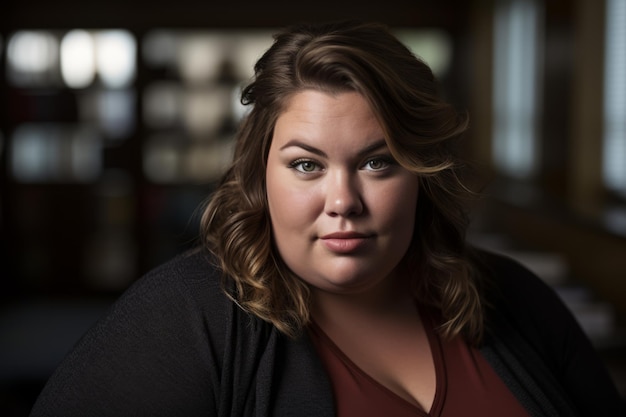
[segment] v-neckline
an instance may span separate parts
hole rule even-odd
[[[417,310],[420,315],[428,341],[435,370],[435,393],[430,410],[427,411],[416,402],[412,402],[406,399],[389,388],[366,372],[351,359],[313,319],[311,322],[311,326],[318,335],[323,338],[328,345],[349,369],[363,377],[379,390],[424,417],[437,417],[441,415],[447,388],[447,382],[445,365],[443,359],[443,350],[442,343],[434,328],[431,316],[423,309],[418,306]]]

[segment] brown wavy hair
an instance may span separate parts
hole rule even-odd
[[[404,259],[414,273],[414,292],[419,302],[437,309],[443,318],[440,328],[443,335],[449,337],[463,333],[470,342],[479,342],[483,332],[483,309],[476,276],[465,242],[468,219],[466,212],[468,190],[460,179],[462,165],[455,155],[455,144],[469,126],[467,117],[441,98],[436,80],[430,68],[394,36],[386,26],[376,23],[344,21],[313,25],[303,24],[290,27],[275,35],[273,44],[255,65],[255,77],[243,90],[241,102],[252,107],[240,125],[236,137],[234,159],[206,206],[201,222],[203,241],[215,256],[224,275],[226,292],[242,308],[274,325],[285,334],[295,337],[309,321],[310,288],[286,267],[272,241],[271,221],[267,205],[265,176],[266,164],[274,127],[289,98],[299,91],[311,89],[332,93],[351,91],[358,92],[368,101],[384,132],[387,144],[394,158],[405,168],[419,175],[420,188],[413,239]]]

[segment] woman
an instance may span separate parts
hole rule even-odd
[[[239,129],[234,161],[206,207],[202,221],[203,248],[187,253],[156,269],[132,286],[95,327],[86,334],[46,385],[31,415],[286,416],[425,416],[623,416],[623,405],[610,379],[576,322],[551,290],[529,272],[508,259],[470,249],[465,242],[465,193],[453,147],[468,123],[439,97],[432,72],[381,25],[346,22],[329,24],[291,27],[276,36],[275,43],[256,64],[254,81],[243,91],[242,101],[253,107]]]

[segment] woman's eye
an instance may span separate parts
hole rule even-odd
[[[373,171],[379,171],[385,169],[390,165],[390,161],[388,159],[382,158],[374,158],[367,161],[364,166],[365,169]]]
[[[311,173],[317,171],[319,168],[317,164],[315,162],[307,160],[298,160],[291,163],[291,167],[302,173]]]

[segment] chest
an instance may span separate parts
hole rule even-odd
[[[464,415],[528,417],[527,413],[477,350],[470,347],[460,337],[450,341],[441,340],[430,327],[422,328],[425,338],[409,339],[416,343],[399,348],[395,344],[408,341],[401,338],[371,343],[365,348],[359,349],[359,343],[347,343],[340,346],[319,328],[312,330],[312,338],[332,382],[338,417],[357,415],[365,417],[381,415],[408,416],[432,416],[443,417]],[[385,351],[384,346],[392,350]]]

